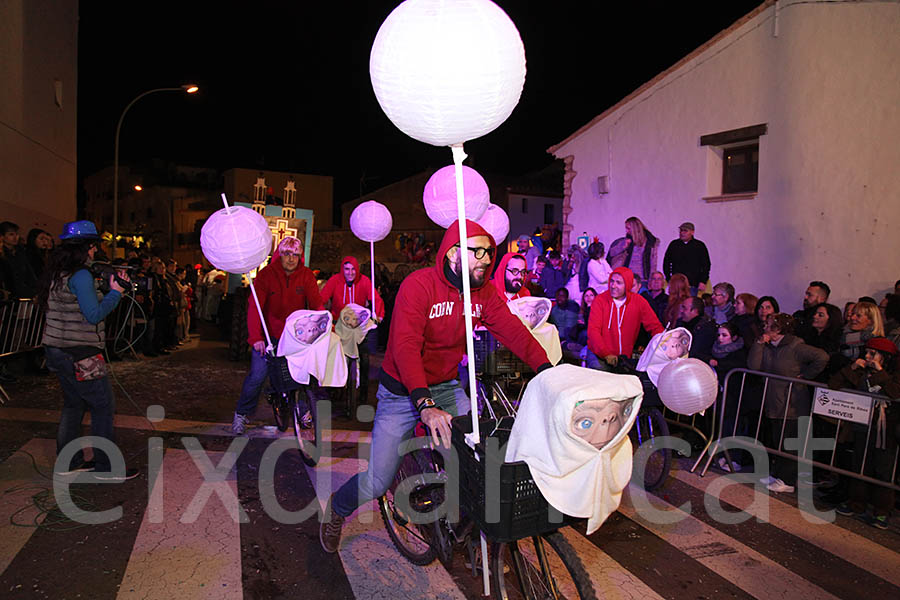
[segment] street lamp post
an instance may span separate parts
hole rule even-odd
[[[115,258],[117,246],[118,220],[118,176],[119,172],[118,168],[119,156],[119,140],[122,123],[127,112],[138,100],[152,93],[170,91],[177,91],[192,94],[198,91],[198,86],[191,84],[186,84],[179,87],[156,88],[142,93],[133,99],[125,108],[122,112],[118,121],[115,137],[114,164],[113,207],[113,227],[111,247],[112,251],[112,258]]]

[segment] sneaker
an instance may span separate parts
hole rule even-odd
[[[880,515],[878,516],[874,516],[868,521],[870,525],[879,529],[884,530],[888,530],[888,519],[887,515]]]
[[[123,481],[132,479],[137,477],[140,473],[139,469],[135,468],[127,468],[123,474],[118,474],[111,472],[93,472],[93,478],[98,481]]]
[[[721,469],[726,472],[731,472],[731,468],[726,458],[723,457],[718,460],[718,464]],[[735,472],[740,472],[742,469],[741,465],[735,462],[732,462]]]
[[[235,413],[233,419],[231,430],[234,435],[244,435],[247,423],[250,421],[247,416]]]
[[[88,461],[83,461],[75,467],[67,471],[63,471],[55,472],[54,475],[61,476],[67,476],[85,472],[91,472],[95,469],[95,464],[93,460]]]
[[[778,480],[774,477],[772,476],[769,476],[762,478],[758,481],[764,485],[768,486],[772,484]]]
[[[339,549],[342,530],[345,518],[332,509],[331,500],[329,500],[323,516],[326,520],[321,521],[319,535],[322,548],[328,553],[335,553]]]
[[[857,513],[852,509],[848,503],[844,502],[837,506],[835,510],[838,514],[846,516],[852,516]]]
[[[775,478],[775,481],[767,485],[767,489],[774,492],[781,493],[793,493],[795,490],[794,486],[791,486],[784,483],[783,480]]]

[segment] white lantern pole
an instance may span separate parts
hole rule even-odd
[[[374,241],[370,241],[370,258],[371,280],[371,290],[372,314],[373,320],[377,323],[378,321],[376,305],[376,298],[375,294],[376,288],[375,283],[374,260]]]
[[[468,365],[470,403],[472,419],[472,440],[475,444],[480,442],[480,432],[478,419],[475,369],[472,316],[471,309],[471,289],[469,277],[469,264],[467,248],[467,235],[462,164],[467,156],[464,151],[463,144],[455,144],[451,146],[455,167],[458,218],[460,243],[461,277],[463,286],[464,314],[466,337],[466,350],[469,358]]]
[[[480,427],[478,417],[476,387],[475,359],[471,305],[471,288],[470,284],[467,243],[467,234],[462,163],[466,157],[462,143],[451,145],[455,168],[460,245],[461,275],[463,287],[463,304],[466,340],[467,362],[472,429],[472,433],[468,436],[473,448],[480,442]],[[490,596],[490,582],[488,576],[489,571],[487,555],[487,537],[481,533],[481,548],[484,596]]]
[[[255,288],[253,284],[253,280],[248,278],[251,291],[260,319],[267,343],[267,352],[272,352],[273,346],[269,332],[267,328],[266,322],[262,312]],[[227,213],[229,212],[230,207],[229,207],[225,193],[221,193],[221,197]],[[238,239],[236,230],[234,228],[234,224],[232,220],[231,225],[235,240]]]

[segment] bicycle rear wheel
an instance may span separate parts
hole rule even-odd
[[[435,524],[430,523],[422,524],[414,523],[408,508],[421,512],[427,511],[427,504],[435,502],[432,493],[435,484],[425,481],[424,474],[430,471],[423,463],[422,451],[417,450],[404,455],[395,478],[384,495],[378,499],[379,509],[389,537],[399,552],[413,564],[423,566],[432,563],[438,554],[432,543]],[[400,495],[409,497],[408,507],[404,507]]]
[[[642,474],[640,466],[634,469],[632,481],[636,483],[643,483],[645,491],[653,491],[662,485],[668,477],[672,461],[671,449],[661,447],[657,439],[669,437],[669,428],[661,412],[655,406],[650,408],[641,410],[630,433],[633,445],[637,465],[644,465]]]
[[[316,466],[320,457],[319,441],[321,436],[319,421],[317,417],[316,396],[311,387],[304,386],[293,392],[292,408],[295,434],[298,442],[301,458],[305,464],[311,467]]]
[[[576,552],[562,534],[558,531],[504,543],[496,543],[491,546],[490,566],[494,597],[499,600],[596,599],[595,591],[586,570]]]

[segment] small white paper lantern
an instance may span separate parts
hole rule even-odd
[[[268,256],[272,248],[273,236],[265,218],[247,207],[231,206],[219,210],[212,214],[203,226],[201,232],[201,247],[204,255],[216,268],[230,273],[239,274],[247,273],[258,267]]]
[[[510,227],[509,218],[503,209],[498,206],[490,203],[487,209],[480,219],[476,222],[489,232],[498,246],[505,240],[509,232]]]
[[[423,199],[427,215],[434,222],[444,228],[449,227],[458,217],[457,194],[454,164],[437,170],[427,182],[424,189]],[[468,166],[462,166],[463,176],[466,220],[476,221],[483,216],[489,204],[490,196],[488,187],[485,181],[478,172]]]
[[[689,416],[709,408],[715,401],[718,390],[718,382],[715,372],[707,364],[696,358],[674,360],[661,371],[658,380],[658,390],[660,398],[665,406],[677,413]]]
[[[349,222],[351,230],[360,240],[368,242],[376,242],[384,239],[390,233],[392,226],[392,217],[388,208],[378,202],[371,200],[360,204],[352,211]]]
[[[370,57],[370,75],[376,98],[389,119],[402,131],[414,139],[437,146],[461,143],[485,135],[503,123],[518,103],[523,88],[526,70],[524,48],[516,27],[503,10],[489,0],[407,0],[394,9],[381,26],[374,41]]]

